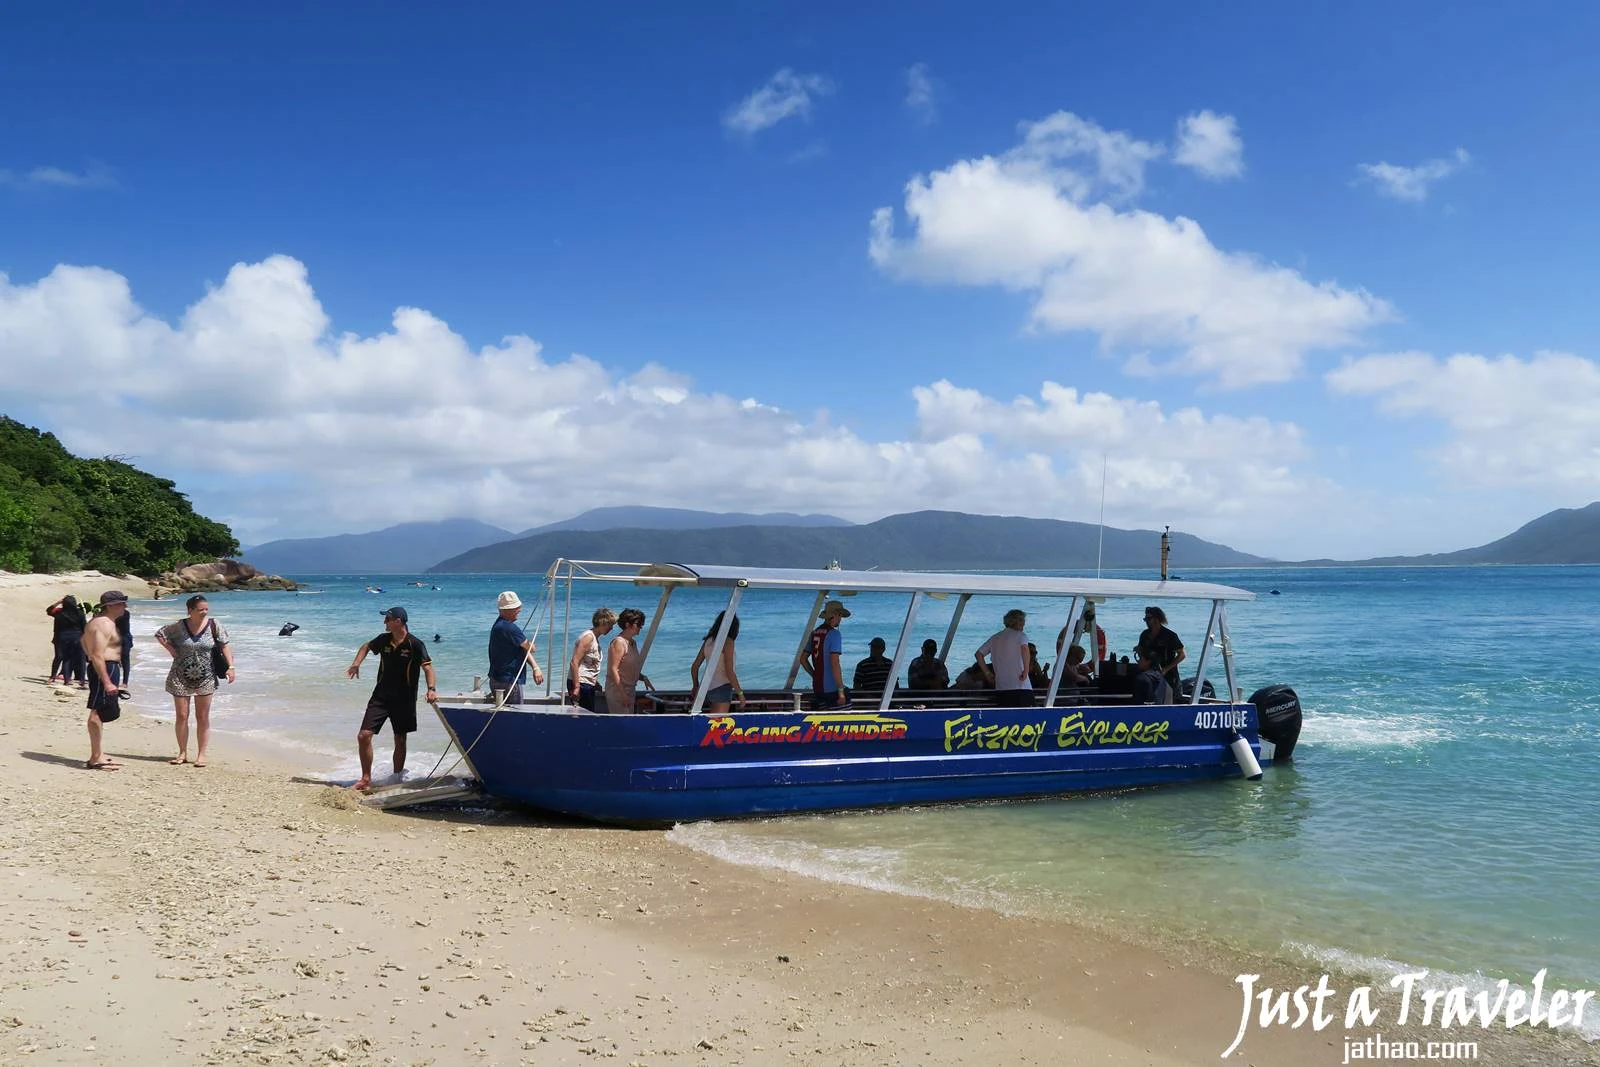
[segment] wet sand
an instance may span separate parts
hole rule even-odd
[[[171,767],[172,727],[137,714],[163,708],[164,655],[146,640],[134,672],[135,702],[105,737],[121,771],[85,771],[84,695],[47,686],[49,621],[41,609],[63,592],[146,591],[134,581],[0,575],[0,763],[5,767],[4,838],[0,850],[0,1063],[345,1064],[774,1063],[835,1064],[1342,1064],[1345,1029],[1252,1029],[1240,1051],[1219,1061],[1239,1025],[1238,961],[1127,943],[1101,932],[729,865],[668,842],[661,832],[594,828],[490,803],[387,814],[360,808],[349,791],[300,782],[286,756],[217,734],[208,768]],[[1484,1040],[1479,1064],[1594,1063],[1593,1048],[1568,1040],[1454,1033]],[[1315,973],[1269,975],[1281,983],[1316,982]],[[135,605],[141,621],[167,606]]]

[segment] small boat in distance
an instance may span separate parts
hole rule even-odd
[[[372,594],[380,594],[384,592],[383,588],[380,586],[367,585],[365,588],[365,592]]]
[[[828,571],[841,571],[842,567],[838,559],[833,559],[828,563],[824,569]]]
[[[711,637],[710,662],[720,658],[729,625],[746,593],[813,593],[811,612],[796,620],[799,641],[784,684],[745,691],[726,713],[705,714],[712,676],[708,669],[695,689],[650,692],[654,714],[596,714],[569,703],[559,662],[545,664],[545,685],[522,703],[500,706],[480,695],[441,700],[434,709],[484,791],[540,808],[598,821],[642,825],[870,807],[1048,796],[1260,775],[1260,765],[1289,758],[1301,727],[1298,697],[1285,685],[1262,689],[1247,703],[1237,689],[1226,605],[1255,598],[1247,591],[1216,584],[1008,575],[792,569],[562,560],[550,566],[541,614],[550,631],[546,649],[570,649],[574,583],[611,583],[659,590],[659,600],[638,645],[646,660],[666,608],[678,588],[725,591],[723,626]],[[1069,637],[1062,650],[1094,638],[1094,605],[1110,599],[1210,601],[1210,618],[1196,656],[1193,686],[1167,704],[1140,703],[1125,661],[1105,660],[1093,686],[1072,686],[1058,654],[1047,689],[1006,695],[1016,703],[996,707],[994,691],[883,689],[836,710],[808,711],[809,684],[797,689],[802,653],[829,597],[868,593],[904,595],[908,602],[888,677],[899,678],[915,652],[917,612],[927,600],[956,601],[938,656],[946,658],[969,603],[975,597],[1054,599]],[[1206,675],[1219,661],[1223,694],[1216,698]],[[1058,620],[1036,612],[1053,631]]]

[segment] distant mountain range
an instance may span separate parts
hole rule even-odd
[[[513,532],[470,519],[451,519],[442,521],[405,523],[366,533],[340,535],[318,538],[276,540],[246,549],[240,558],[261,570],[274,574],[359,574],[420,573],[435,562],[483,545],[514,538]]]
[[[1093,568],[1103,532],[1096,524],[1044,519],[970,515],[956,512],[926,511],[892,516],[868,524],[824,527],[761,525],[691,529],[614,529],[602,531],[554,530],[470,550],[430,568],[433,573],[511,572],[536,574],[560,557],[665,560],[731,565],[822,568],[834,559],[851,569],[881,568],[939,570]],[[1103,564],[1104,568],[1159,567],[1159,532],[1104,529]],[[1187,567],[1253,566],[1272,562],[1182,533],[1174,533],[1172,554]]]
[[[541,572],[557,557],[669,560],[755,566],[823,567],[835,558],[850,569],[1085,569],[1095,567],[1102,529],[1090,523],[931,511],[897,515],[859,526],[829,515],[722,513],[651,507],[605,507],[517,534],[484,523],[463,519],[401,524],[370,533],[274,541],[244,551],[242,558],[265,571],[279,574]],[[1600,564],[1600,501],[1582,508],[1556,510],[1487,545],[1449,553],[1343,561],[1324,559],[1291,564],[1255,556],[1185,534],[1173,533],[1174,569],[1241,566],[1367,565]],[[1159,534],[1153,530],[1104,529],[1103,567],[1153,569],[1159,563]]]
[[[1398,566],[1512,564],[1527,565],[1563,565],[1600,563],[1600,501],[1578,509],[1558,509],[1533,520],[1507,536],[1482,546],[1449,553],[1402,557],[1384,557],[1361,561],[1361,565]]]
[[[846,520],[823,514],[800,514],[785,512],[758,514],[733,512],[717,513],[683,509],[639,506],[596,507],[572,518],[526,530],[514,536],[523,537],[563,530],[662,529],[699,529],[742,526],[836,527],[853,525]]]
[[[418,574],[444,560],[478,547],[554,531],[600,531],[622,526],[638,529],[684,529],[754,525],[817,526],[848,526],[847,520],[825,515],[718,513],[655,507],[607,507],[592,509],[577,516],[518,534],[468,518],[400,524],[372,532],[315,538],[274,540],[244,550],[239,558],[273,574]]]

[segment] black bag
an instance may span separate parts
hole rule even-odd
[[[220,681],[224,679],[230,667],[227,656],[223,650],[224,647],[220,640],[215,620],[211,620],[213,643],[211,650],[211,666],[213,675]]]

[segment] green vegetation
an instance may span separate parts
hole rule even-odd
[[[67,452],[52,434],[43,433],[0,415],[0,570],[50,572],[85,568],[150,577],[185,563],[236,554],[239,546],[229,527],[196,514],[186,498],[171,481],[154,477],[116,458],[80,459]]]

